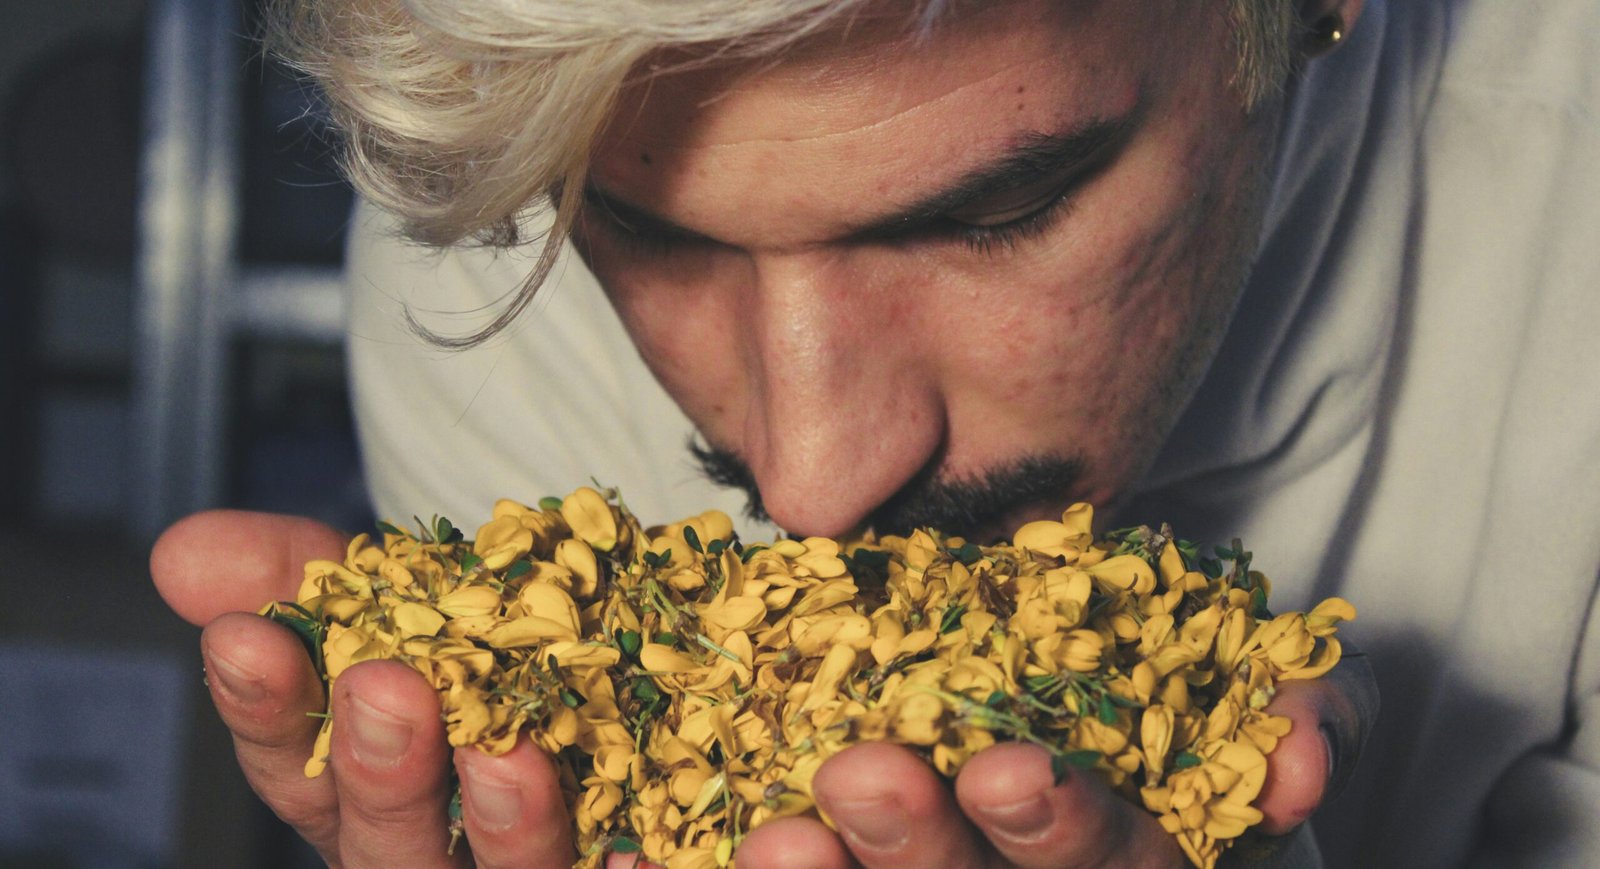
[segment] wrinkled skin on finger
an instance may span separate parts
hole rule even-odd
[[[525,741],[504,757],[492,758],[475,749],[452,751],[445,741],[435,692],[418,674],[403,665],[386,662],[359,663],[342,674],[332,695],[332,712],[341,725],[334,728],[328,769],[313,779],[304,775],[324,710],[324,688],[298,638],[290,631],[252,613],[269,600],[294,598],[307,560],[343,557],[346,535],[307,519],[216,510],[182,520],[161,537],[151,555],[151,571],[159,592],[176,613],[204,628],[201,645],[213,701],[232,734],[240,765],[255,792],[335,867],[449,866],[566,867],[573,861],[570,825],[551,760]],[[447,855],[449,774],[452,764],[463,782],[463,823],[473,846]]]
[[[944,866],[1093,867],[1175,867],[1189,865],[1173,841],[1147,811],[1118,797],[1093,775],[1075,772],[1057,783],[1045,750],[1022,743],[1006,743],[982,751],[964,766],[952,789],[910,750],[886,744],[859,744],[830,759],[818,773],[814,785],[818,803],[837,826],[838,833],[819,821],[797,818],[770,823],[751,833],[738,852],[741,866],[820,867],[934,865]],[[1250,862],[1268,862],[1291,846],[1291,836],[1349,773],[1378,709],[1375,682],[1363,656],[1357,654],[1322,680],[1284,683],[1268,711],[1291,718],[1292,728],[1271,756],[1266,783],[1255,805],[1265,816],[1251,838]]]

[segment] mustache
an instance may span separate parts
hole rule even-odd
[[[940,477],[935,461],[928,465],[866,517],[866,524],[880,534],[907,535],[918,528],[932,528],[964,536],[995,528],[1010,513],[1024,507],[1062,502],[1084,474],[1085,462],[1080,456],[1023,456],[975,476],[963,478]],[[755,520],[770,522],[754,474],[736,453],[691,437],[688,449],[704,476],[716,485],[742,490],[747,499],[746,515]]]

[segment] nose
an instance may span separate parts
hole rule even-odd
[[[927,355],[938,352],[937,343],[920,333],[914,299],[860,257],[824,251],[755,257],[749,326],[741,335],[751,389],[742,451],[759,487],[766,510],[776,523],[794,535],[841,536],[860,526],[869,514],[936,458],[945,436],[945,414]]]

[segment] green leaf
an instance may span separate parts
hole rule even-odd
[[[634,698],[649,703],[658,699],[661,695],[652,681],[647,677],[638,677],[632,682]]]
[[[464,539],[462,534],[449,519],[441,516],[437,518],[435,525],[435,536],[437,541],[442,544],[458,542]]]
[[[461,821],[463,817],[462,800],[461,792],[458,786],[453,795],[448,806],[448,816],[451,821]]]
[[[1203,762],[1199,756],[1189,751],[1181,752],[1175,759],[1174,764],[1174,769],[1179,770],[1188,769],[1199,765]]]
[[[942,616],[939,631],[941,635],[951,632],[960,627],[961,619],[968,609],[965,604],[959,604],[945,610]]]
[[[472,572],[482,564],[483,559],[475,554],[469,553],[461,557],[461,572],[464,574]]]
[[[741,561],[747,564],[755,554],[769,547],[758,543],[744,548],[740,554]]]
[[[662,645],[675,646],[678,640],[675,634],[668,632],[660,632],[655,637],[655,642]]]
[[[719,556],[723,552],[726,547],[726,541],[719,539],[714,539],[707,547],[706,554],[713,557]]]
[[[1101,723],[1109,726],[1115,724],[1117,720],[1116,708],[1109,698],[1109,695],[1101,694],[1097,712],[1098,718]]]
[[[409,536],[407,532],[386,521],[377,521],[376,526],[379,531],[385,534],[404,537]]]
[[[558,693],[563,704],[574,709],[579,708],[587,702],[586,698],[580,693],[570,688],[564,688]]]
[[[1259,620],[1269,620],[1274,617],[1267,606],[1267,595],[1265,589],[1258,586],[1253,591],[1250,596],[1253,617]]]
[[[888,551],[859,548],[852,553],[853,560],[859,564],[870,569],[879,570],[886,570],[890,560],[890,555]]]
[[[1199,561],[1200,571],[1209,579],[1213,580],[1221,577],[1223,573],[1223,566],[1219,560],[1212,558],[1204,558]]]
[[[616,837],[610,842],[610,847],[613,852],[625,854],[636,853],[641,850],[641,845],[629,838],[623,837]]]
[[[274,614],[273,620],[289,628],[297,635],[309,654],[315,655],[318,642],[323,629],[321,623],[304,619]]]
[[[520,560],[510,565],[505,574],[505,579],[508,581],[522,577],[532,571],[532,563],[526,560]]]
[[[998,709],[1007,700],[1007,695],[1002,691],[997,690],[991,693],[985,700],[984,705],[992,709]]]
[[[642,645],[642,640],[641,636],[637,631],[629,630],[625,630],[618,636],[618,643],[621,650],[630,657],[636,656]]]
[[[1059,755],[1067,764],[1079,769],[1088,769],[1094,767],[1103,757],[1101,752],[1093,750],[1077,750],[1063,753]]]
[[[701,542],[698,534],[692,526],[686,525],[683,529],[683,537],[690,548],[699,553],[704,553],[705,551]]]
[[[1075,769],[1082,770],[1092,768],[1101,758],[1100,752],[1089,750],[1080,750],[1053,754],[1051,760],[1051,767],[1054,780],[1057,785],[1064,783],[1071,771]]]
[[[563,503],[563,499],[553,496],[545,496],[538,500],[538,505],[542,510],[559,511]]]
[[[971,565],[983,557],[982,549],[972,542],[966,542],[960,548],[946,549],[948,553],[965,565]]]

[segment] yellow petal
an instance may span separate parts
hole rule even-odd
[[[496,648],[510,649],[523,647],[554,640],[577,641],[577,634],[570,625],[540,616],[524,616],[507,622],[492,629],[486,637],[487,642]]]
[[[437,606],[440,612],[452,617],[468,617],[494,614],[500,609],[501,603],[500,593],[492,587],[485,585],[465,585],[440,597]]]
[[[1093,514],[1093,508],[1091,504],[1084,502],[1078,502],[1068,507],[1064,512],[1062,518],[1062,523],[1072,535],[1085,536],[1092,534]]]
[[[1181,552],[1174,543],[1168,542],[1163,549],[1159,559],[1160,577],[1162,584],[1169,587],[1182,582],[1186,571]]]
[[[641,648],[639,654],[640,662],[647,671],[663,673],[685,673],[693,671],[699,667],[697,663],[670,646],[654,643],[646,643]]]
[[[331,746],[332,717],[325,717],[314,742],[313,751],[304,766],[303,773],[305,777],[312,778],[320,776],[327,767]]]
[[[555,563],[571,571],[575,580],[572,586],[573,597],[587,597],[593,595],[598,586],[599,578],[599,567],[593,548],[581,541],[566,538],[557,544],[554,554]]]
[[[1154,590],[1156,582],[1155,573],[1144,559],[1134,555],[1124,555],[1110,558],[1086,569],[1096,580],[1115,589],[1141,595],[1149,593]]]
[[[398,605],[391,611],[391,619],[396,628],[405,636],[435,636],[446,622],[445,616],[432,607],[417,602],[406,602]]]
[[[607,501],[598,491],[588,487],[581,487],[563,500],[560,511],[562,516],[578,539],[598,550],[608,552],[616,546],[618,531],[615,518]]]
[[[1323,636],[1331,632],[1334,626],[1343,621],[1356,619],[1356,610],[1349,602],[1339,598],[1330,598],[1316,605],[1306,618],[1308,627],[1314,635]]]
[[[541,617],[562,625],[573,635],[566,639],[576,639],[580,629],[580,616],[575,603],[565,590],[550,583],[539,582],[527,584],[518,594],[518,601],[527,615]]]
[[[709,625],[717,628],[719,632],[746,631],[761,623],[767,613],[767,607],[761,599],[750,597],[737,597],[714,603],[700,611],[701,619]]]
[[[848,645],[833,645],[828,651],[812,680],[812,684],[805,701],[799,710],[803,712],[818,708],[823,702],[836,696],[840,684],[844,678],[854,668],[857,655],[856,651]]]
[[[518,516],[508,514],[492,520],[479,528],[473,546],[474,553],[482,558],[484,566],[491,570],[502,570],[531,551],[534,539],[532,532],[523,525]]]
[[[608,667],[616,665],[620,660],[621,652],[613,646],[581,641],[558,641],[549,643],[542,651],[541,657],[554,656],[560,666],[569,668]],[[596,698],[590,697],[591,701]]]

